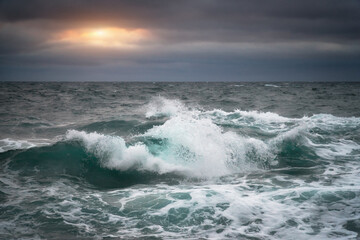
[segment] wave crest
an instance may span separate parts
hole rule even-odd
[[[69,130],[65,139],[80,141],[87,151],[96,155],[100,160],[103,167],[122,170],[134,169],[144,171],[150,171],[162,174],[172,172],[176,172],[196,177],[211,177],[249,171],[287,164],[306,164],[319,158],[328,159],[353,154],[360,146],[354,141],[335,138],[337,132],[343,132],[360,128],[360,120],[356,118],[343,118],[325,114],[318,114],[311,117],[295,118],[287,118],[271,112],[246,111],[236,110],[229,112],[218,110],[206,111],[187,107],[179,101],[158,97],[149,103],[146,117],[167,116],[166,121],[139,134],[131,137],[131,143],[126,143],[124,139],[118,136],[110,136],[97,133],[87,133],[83,131]],[[295,153],[303,163],[290,163]]]
[[[138,143],[132,146],[126,146],[124,139],[117,136],[109,136],[101,134],[95,132],[91,133],[87,133],[83,131],[71,130],[66,133],[66,140],[76,140],[80,141],[87,151],[95,155],[101,161],[101,165],[110,169],[127,170],[133,169],[153,171],[164,173],[176,170],[174,167],[158,158],[151,155],[144,144]]]
[[[221,176],[236,173],[255,171],[268,168],[317,165],[315,162],[328,161],[349,156],[360,156],[360,146],[357,139],[344,139],[348,132],[360,131],[360,119],[355,117],[349,118],[337,117],[327,114],[317,114],[310,117],[294,118],[287,118],[271,112],[244,111],[238,110],[228,112],[218,109],[208,111],[187,107],[178,100],[171,100],[160,97],[154,99],[148,106],[147,117],[162,116],[168,116],[154,125],[144,128],[139,127],[143,132],[126,137],[127,143],[122,137],[102,134],[95,132],[88,132],[76,130],[69,130],[65,136],[65,140],[78,142],[85,151],[96,157],[96,161],[105,169],[124,171],[144,171],[159,174],[174,173],[187,176],[203,178]],[[25,145],[20,147],[28,148],[34,145]]]

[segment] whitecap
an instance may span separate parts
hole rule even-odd
[[[52,141],[48,139],[29,139],[19,140],[7,138],[0,140],[0,153],[3,152],[5,152],[11,150],[23,149],[27,149],[39,146],[45,146],[51,144]]]

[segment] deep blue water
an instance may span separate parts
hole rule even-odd
[[[0,83],[0,239],[252,239],[360,239],[360,83]]]

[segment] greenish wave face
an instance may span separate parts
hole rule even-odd
[[[122,239],[173,239],[177,238],[244,239],[357,239],[360,229],[360,117],[355,105],[359,85],[325,84],[242,84],[221,83],[207,84],[124,84],[73,85],[65,84],[23,85],[21,89],[12,84],[2,85],[0,90],[6,95],[16,94],[17,98],[7,98],[7,106],[0,113],[3,118],[0,128],[3,137],[0,142],[0,238],[7,239]],[[35,92],[43,92],[53,104],[44,105]],[[338,102],[333,104],[324,97],[338,95]],[[313,90],[323,87],[321,93]],[[328,103],[327,109],[320,107]]]

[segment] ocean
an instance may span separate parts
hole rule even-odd
[[[0,239],[298,239],[360,239],[360,83],[82,83],[3,83],[0,89]]]

